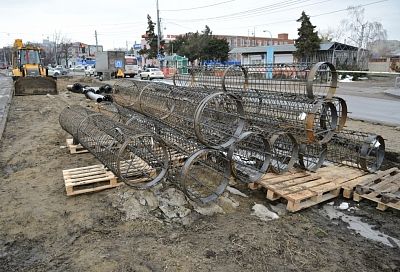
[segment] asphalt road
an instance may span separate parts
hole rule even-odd
[[[6,75],[4,71],[1,71],[0,74],[0,140],[6,124],[6,122],[9,108],[11,103],[12,95],[13,87],[12,89],[13,83],[12,78],[7,76]]]
[[[390,99],[380,99],[376,98],[355,96],[345,95],[340,95],[347,103],[350,118],[369,121],[377,122],[392,125],[400,126],[400,99],[396,98]]]

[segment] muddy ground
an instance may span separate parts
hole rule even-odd
[[[162,195],[174,191],[172,184],[160,186],[148,193],[135,191],[124,186],[91,194],[66,197],[62,170],[99,163],[90,153],[70,155],[65,147],[66,134],[58,124],[59,113],[68,104],[91,104],[81,95],[64,92],[67,81],[59,81],[61,95],[14,97],[0,147],[0,271],[400,271],[400,250],[363,237],[348,228],[342,221],[329,219],[324,212],[321,204],[293,214],[280,211],[280,218],[265,222],[250,213],[254,203],[263,204],[270,208],[282,205],[266,201],[263,191],[251,191],[241,184],[236,185],[248,198],[226,193],[223,201],[218,202],[213,215],[196,211],[183,199],[189,215],[184,218],[169,217],[157,206],[150,203],[155,195]],[[358,204],[350,201],[357,209],[344,213],[359,216],[378,230],[396,239],[400,239],[400,212],[394,210],[378,211],[372,203],[364,200]],[[400,152],[398,137],[399,131],[392,127],[380,126],[364,122],[350,121],[348,127],[381,133],[387,140],[396,142],[388,145],[395,158]],[[339,204],[343,199],[336,199],[335,204]]]

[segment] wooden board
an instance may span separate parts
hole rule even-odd
[[[112,172],[107,170],[104,165],[96,165],[90,166],[71,169],[63,170],[63,175],[65,184],[66,192],[68,196],[98,191],[119,186],[123,182],[118,182],[116,176]]]
[[[397,168],[392,168],[385,171],[380,171],[375,174],[372,174],[367,178],[357,185],[353,195],[353,201],[359,201],[363,199],[367,199],[377,203],[377,209],[384,211],[389,207],[395,209],[400,210],[400,170]]]
[[[380,179],[388,175],[397,169],[398,168],[393,168],[383,171],[379,171],[375,173],[365,173],[364,175],[357,178],[351,180],[342,184],[343,192],[343,196],[346,198],[351,198],[354,190],[358,187],[365,185]]]
[[[330,166],[321,168],[316,172],[310,172],[297,169],[281,175],[271,173],[265,174],[261,180],[249,186],[250,188],[255,189],[262,187],[267,189],[267,199],[272,200],[283,198],[287,200],[287,210],[294,212],[320,203],[336,197],[340,194],[342,184],[365,175],[365,173],[359,170],[345,166],[338,166],[332,165]]]
[[[69,138],[70,139],[66,139],[66,143],[68,148],[70,152],[70,154],[74,154],[87,153],[88,151],[88,150],[84,148],[81,144],[76,144],[78,145],[73,144],[73,139]]]

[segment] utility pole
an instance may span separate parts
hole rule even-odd
[[[96,52],[98,52],[98,41],[97,34],[97,30],[95,30],[95,36],[96,48]]]
[[[157,3],[157,24],[158,28],[157,40],[157,57],[163,58],[160,55],[160,48],[161,30],[161,24],[159,14],[159,7],[158,0],[157,0],[156,5]],[[161,59],[159,59],[160,65],[161,70],[163,67],[163,60]]]
[[[255,28],[254,26],[253,33],[254,46],[256,46],[256,39],[255,32]]]
[[[157,55],[159,55],[160,51],[160,39],[161,31],[160,26],[159,9],[159,4],[158,0],[156,1],[157,9],[157,34],[158,32],[157,37]]]
[[[56,32],[53,37],[54,37],[54,62],[57,66],[57,41],[58,37]]]

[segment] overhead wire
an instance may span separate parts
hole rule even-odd
[[[228,0],[230,1],[226,1],[212,4],[198,7],[187,8],[177,9],[167,10],[169,9],[162,9],[159,11],[168,12],[174,12],[185,11],[201,9],[215,6],[231,2],[233,2],[236,0]]]
[[[235,19],[240,19],[240,18],[252,16],[263,13],[266,11],[270,12],[271,11],[286,8],[294,5],[303,4],[306,2],[312,1],[310,0],[291,0],[287,1],[284,1],[255,8],[239,12],[218,16],[204,18],[184,19],[177,19],[165,18],[173,21],[190,22],[203,21],[207,20],[228,19],[232,20]]]

